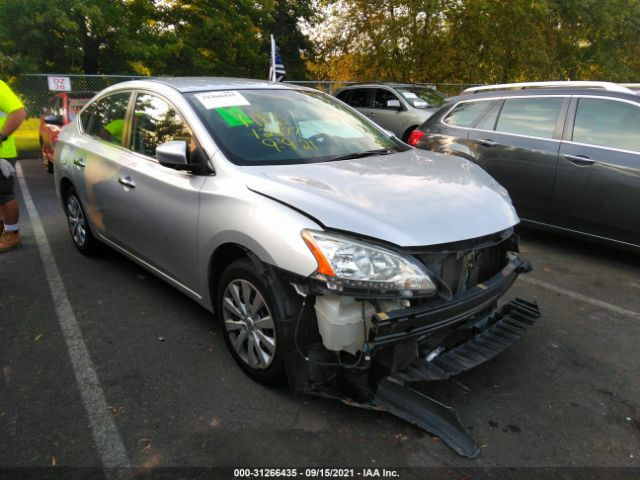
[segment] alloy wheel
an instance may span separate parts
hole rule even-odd
[[[273,362],[276,351],[276,332],[273,318],[263,296],[253,284],[243,279],[237,279],[228,283],[224,292],[222,304],[224,325],[231,344],[238,356],[252,369],[261,370],[268,368]]]
[[[67,201],[67,218],[72,237],[75,243],[80,247],[84,246],[86,242],[86,223],[83,211],[78,199],[74,195],[70,195]]]

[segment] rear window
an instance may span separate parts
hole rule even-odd
[[[504,103],[495,129],[500,132],[545,138],[553,138],[556,125],[564,100],[562,97],[553,97],[549,98],[527,98],[507,99]]]
[[[481,116],[491,107],[492,103],[491,101],[478,101],[474,102],[466,102],[458,104],[443,120],[446,123],[453,126],[468,127],[472,127]]]
[[[388,104],[389,101],[397,101],[399,107],[400,105],[400,101],[396,95],[389,91],[382,89],[376,89],[374,99],[373,108],[387,109],[388,108],[393,109],[396,107],[389,107]]]
[[[370,106],[369,101],[369,95],[370,89],[355,89],[351,91],[351,95],[349,98],[347,103],[351,106],[357,108],[366,108]]]
[[[69,98],[67,101],[67,112],[68,120],[71,121],[75,118],[82,108],[89,102],[90,98]]]
[[[578,103],[572,141],[593,145],[615,148],[640,152],[640,107],[624,102],[601,99],[581,98]]]
[[[346,103],[348,103],[348,98],[351,92],[350,90],[346,90],[341,92],[340,92],[337,96],[340,100]]]

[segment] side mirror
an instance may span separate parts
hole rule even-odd
[[[400,101],[396,99],[392,99],[394,100],[388,100],[387,103],[387,107],[390,108],[400,109],[401,107]]]
[[[178,169],[184,169],[188,166],[187,143],[184,141],[181,140],[177,141],[170,141],[157,146],[156,151],[156,158],[161,165],[171,168]]]
[[[61,117],[57,115],[51,114],[50,115],[46,115],[43,119],[44,123],[51,125],[63,126],[63,121]]]

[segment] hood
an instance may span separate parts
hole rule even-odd
[[[375,238],[403,247],[432,245],[459,241],[489,235],[513,226],[519,221],[506,190],[478,166],[462,158],[413,149],[402,153],[351,160],[312,164],[242,167],[248,189],[277,200],[305,213],[317,220],[326,228],[335,229]]]

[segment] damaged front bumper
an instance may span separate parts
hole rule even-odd
[[[374,326],[370,334],[369,342],[375,346],[381,346],[415,337],[423,336],[454,325],[460,324],[494,304],[512,285],[520,273],[531,271],[531,264],[515,254],[511,254],[507,265],[497,274],[488,280],[449,299],[442,299],[431,302],[426,306],[402,309],[388,312],[376,313],[372,319]]]
[[[449,298],[439,298],[418,306],[373,312],[365,321],[366,338],[359,355],[348,355],[345,360],[341,352],[330,352],[321,344],[301,340],[296,329],[296,350],[285,357],[290,385],[294,390],[314,395],[339,399],[348,404],[392,413],[438,436],[459,454],[473,458],[480,452],[475,443],[462,426],[453,410],[417,391],[414,387],[416,382],[446,379],[475,367],[498,355],[521,337],[541,317],[536,303],[518,299],[499,305],[499,300],[512,285],[519,274],[530,271],[530,264],[511,251],[505,266],[494,276]],[[307,333],[312,326],[311,322],[304,329]]]

